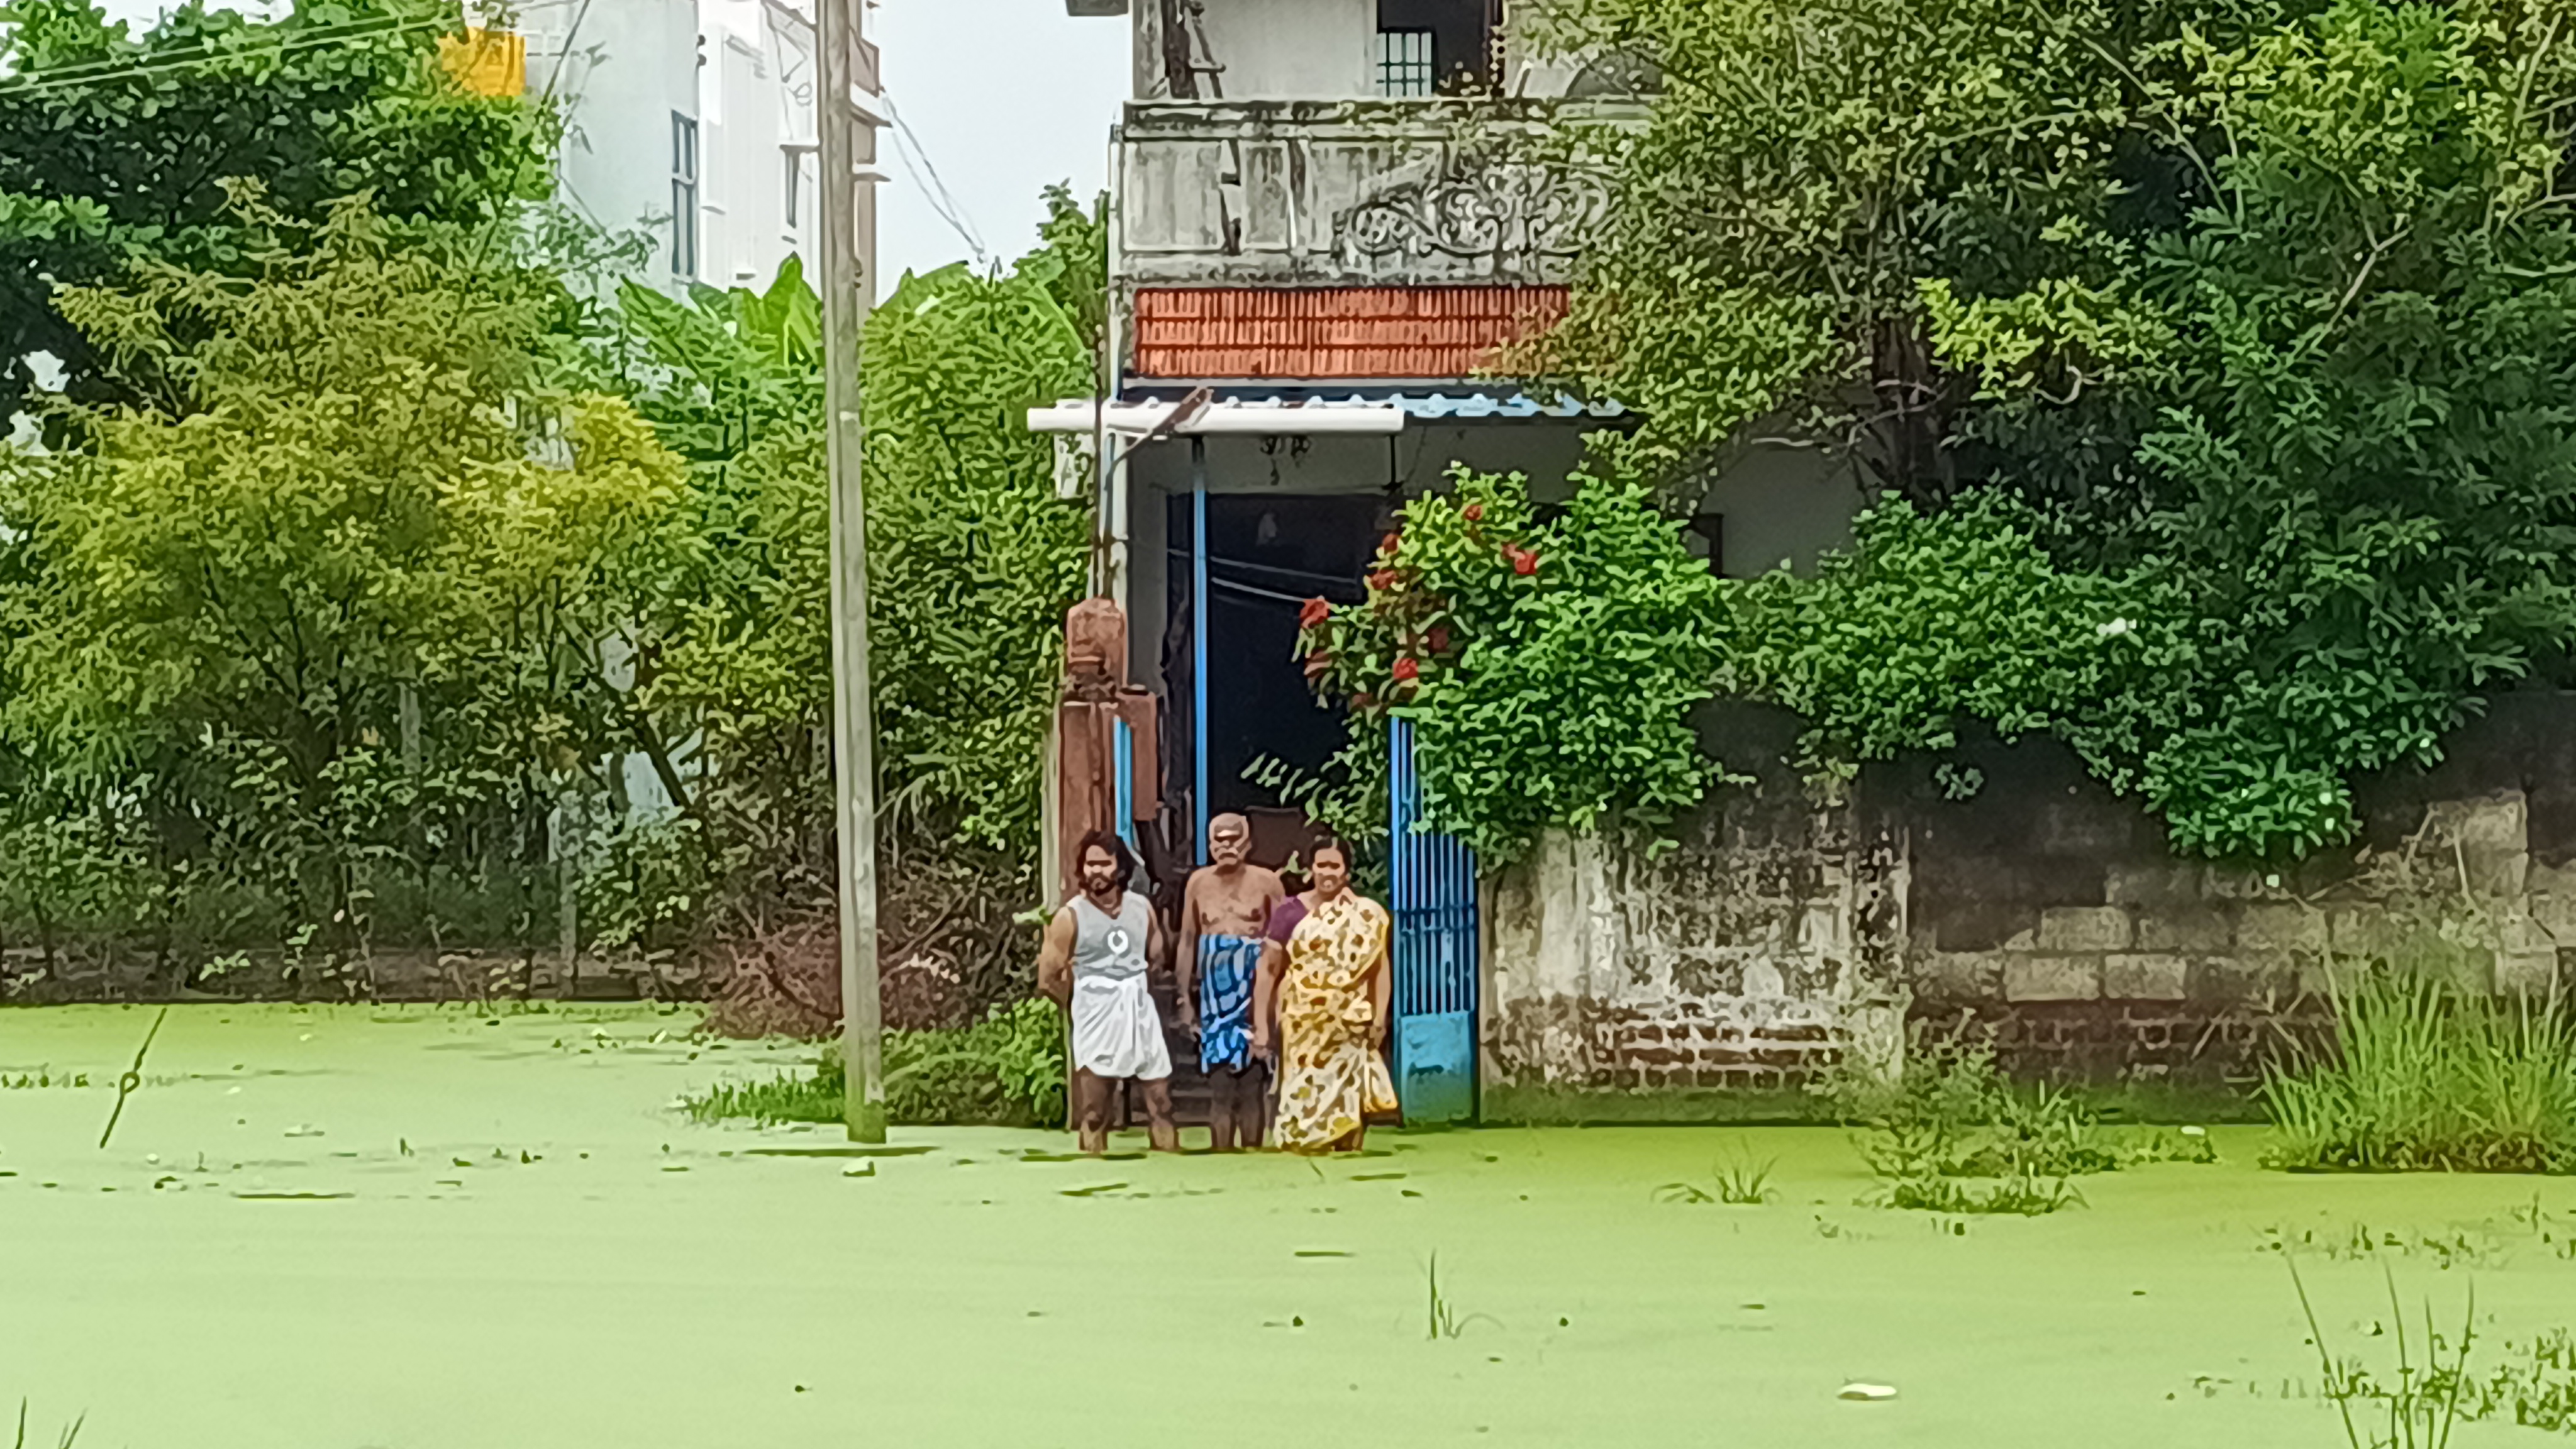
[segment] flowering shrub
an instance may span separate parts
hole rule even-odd
[[[1491,862],[1515,858],[1549,826],[1588,832],[1613,823],[1652,830],[1699,800],[1719,771],[1700,749],[1687,712],[1712,694],[1720,626],[1719,583],[1636,485],[1583,475],[1563,517],[1538,524],[1524,477],[1459,472],[1450,494],[1416,500],[1381,546],[1363,605],[1338,610],[1319,599],[1306,605],[1299,648],[1319,695],[1348,703],[1358,738],[1396,714],[1413,722],[1427,825],[1456,834]]]

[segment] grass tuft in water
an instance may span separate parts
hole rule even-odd
[[[22,1398],[12,1449],[29,1449],[28,1429],[29,1403]],[[62,1430],[57,1440],[57,1449],[73,1449],[85,1423],[85,1414]]]
[[[2386,1278],[2397,1363],[2394,1379],[2378,1379],[2356,1358],[2338,1358],[2329,1346],[2295,1261],[2286,1259],[2319,1358],[2324,1396],[2336,1404],[2349,1449],[2443,1449],[2460,1420],[2475,1417],[2468,1363],[2475,1341],[2476,1304],[2474,1284],[2470,1285],[2462,1326],[2456,1339],[2448,1342],[2435,1330],[2430,1299],[2424,1302],[2422,1336],[2412,1341],[2391,1273]],[[2425,1356],[2420,1364],[2413,1355],[2419,1345]]]
[[[1503,1325],[1489,1315],[1478,1313],[1459,1317],[1453,1302],[1445,1296],[1440,1286],[1436,1250],[1430,1257],[1427,1273],[1428,1301],[1428,1338],[1433,1341],[1459,1339],[1468,1325],[1481,1321],[1498,1328]]]
[[[888,1032],[884,1041],[888,1119],[910,1125],[984,1124],[1025,1126],[1062,1124],[1065,1109],[1063,1015],[1051,1002],[1035,999],[997,1008],[983,1021],[962,1029]],[[762,1080],[722,1082],[681,1102],[689,1118],[703,1123],[746,1118],[765,1126],[792,1122],[839,1123],[844,1117],[845,1074],[838,1045],[819,1053],[812,1070],[779,1073]]]
[[[1842,1120],[1861,1129],[1859,1148],[1881,1185],[1876,1198],[1889,1207],[1955,1214],[2045,1214],[2084,1201],[2067,1179],[2076,1175],[2116,1170],[2128,1159],[2104,1134],[2097,1115],[2072,1092],[2045,1083],[2022,1089],[2001,1074],[1987,1045],[1928,1039],[1918,1031],[1899,1079],[1888,1083],[1851,1075],[1833,1080],[1823,1089]]]
[[[1742,1142],[1738,1142],[1713,1164],[1711,1185],[1706,1188],[1688,1181],[1669,1182],[1657,1188],[1654,1195],[1657,1201],[1694,1204],[1761,1205],[1768,1197],[1771,1176],[1777,1165],[1777,1158],[1754,1161]]]
[[[2576,1173],[2576,1023],[2560,1000],[2503,999],[2463,990],[2429,971],[2369,973],[2334,989],[2338,1029],[2332,1050],[2302,1053],[2268,1073],[2260,1092],[2277,1132],[2264,1165],[2295,1171]]]

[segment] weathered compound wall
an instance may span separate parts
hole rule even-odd
[[[1725,789],[1680,828],[1681,846],[1657,856],[1597,839],[1548,838],[1532,859],[1497,874],[1488,891],[1482,1115],[1491,1120],[1552,1120],[1756,1118],[1804,1113],[1803,1089],[1855,1039],[1864,1051],[1892,1052],[1901,1027],[1900,963],[1907,866],[1902,843],[1852,809],[1816,808],[1784,765],[1750,786]],[[1762,742],[1758,752],[1722,748],[1722,758],[1779,758],[1795,737],[1794,719],[1742,708],[1713,714],[1702,725],[1714,743]]]
[[[2153,818],[2093,783],[2069,753],[2046,741],[1968,747],[1951,762],[1983,777],[1975,795],[1954,801],[1921,768],[1866,771],[1843,803],[1818,807],[1785,766],[1719,794],[1660,860],[1604,843],[1551,840],[1534,860],[1497,876],[1488,904],[1485,1114],[1491,1120],[1641,1119],[1787,1115],[1803,1105],[1790,1096],[1849,1047],[1885,1061],[1905,1020],[1990,1041],[2015,1071],[2067,1079],[2242,1088],[2268,1048],[2324,1029],[2328,969],[2422,954],[2429,938],[2490,990],[2576,990],[2576,693],[2509,695],[2456,738],[2442,767],[2378,778],[2362,790],[2363,836],[2348,846],[2284,870],[2225,867],[2172,857]],[[1703,731],[1729,761],[1785,756],[1795,724],[1739,709],[1710,717]]]

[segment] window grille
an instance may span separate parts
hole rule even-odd
[[[672,116],[672,206],[671,259],[673,275],[693,279],[699,272],[699,217],[698,194],[699,176],[698,127],[694,119],[675,112]]]
[[[1381,30],[1377,36],[1377,74],[1380,95],[1391,97],[1431,96],[1435,91],[1436,72],[1432,31],[1426,30]]]

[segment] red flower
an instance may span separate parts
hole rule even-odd
[[[1418,661],[1410,657],[1399,657],[1392,666],[1392,677],[1399,682],[1409,682],[1417,679],[1420,671]]]
[[[1450,646],[1450,634],[1445,626],[1435,625],[1428,632],[1426,642],[1429,649],[1435,655],[1448,653]]]
[[[1401,541],[1399,533],[1391,531],[1384,535],[1379,551],[1382,556],[1392,556],[1399,550]]]
[[[1506,555],[1515,574],[1526,577],[1535,575],[1539,565],[1539,557],[1534,551],[1522,548],[1514,547],[1506,550]]]
[[[1399,584],[1399,574],[1391,569],[1381,569],[1368,575],[1368,585],[1375,592],[1392,592]]]
[[[1329,618],[1332,605],[1323,597],[1314,597],[1306,601],[1300,610],[1299,621],[1302,629],[1311,630],[1318,627]]]
[[[1484,510],[1481,502],[1467,504],[1460,514],[1465,521],[1472,523],[1481,521],[1484,515]]]

